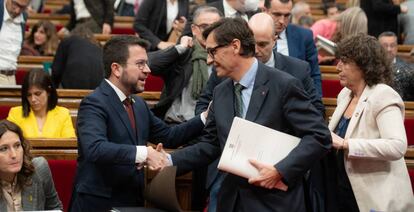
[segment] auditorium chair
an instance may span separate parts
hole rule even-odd
[[[332,98],[337,98],[337,97],[339,93],[342,89],[343,88],[340,84],[339,80],[333,79],[323,79],[322,82],[322,91],[323,97]]]
[[[64,211],[68,211],[70,200],[72,194],[73,186],[76,174],[77,161],[75,160],[48,160],[48,162],[52,175],[56,190],[60,199],[61,200],[63,205]]]
[[[15,77],[16,79],[16,84],[18,85],[22,85],[23,83],[24,78],[28,71],[26,70],[21,69],[17,69]]]
[[[414,145],[414,118],[405,118],[405,119],[404,123],[407,137],[407,141],[408,145]]]
[[[0,120],[6,119],[8,115],[9,111],[11,107],[12,106],[4,105],[0,105]]]
[[[146,80],[145,87],[145,91],[162,91],[163,87],[163,82],[162,78],[155,76],[150,74]]]

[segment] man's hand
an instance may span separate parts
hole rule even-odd
[[[111,34],[111,26],[109,24],[105,23],[104,23],[102,27],[102,34]]]
[[[193,38],[188,36],[182,36],[180,40],[180,44],[179,45],[187,49],[192,47],[193,45]]]
[[[287,191],[288,187],[281,181],[282,177],[280,174],[273,165],[262,163],[256,160],[250,159],[249,161],[259,172],[259,176],[250,178],[249,177],[248,182],[251,184],[269,189],[277,188],[278,189],[285,191]]]
[[[183,31],[187,21],[187,19],[183,16],[182,15],[179,19],[175,20],[174,21],[172,27],[172,28],[176,30],[176,31],[181,33]]]
[[[160,170],[166,166],[168,165],[168,159],[166,154],[162,147],[162,145],[163,144],[159,143],[156,148],[157,149],[154,149],[150,146],[147,147],[147,152],[148,150],[147,157],[147,163],[149,168],[156,171]]]

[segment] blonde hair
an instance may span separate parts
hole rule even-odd
[[[332,39],[334,42],[338,42],[347,37],[359,34],[359,33],[366,34],[367,34],[368,30],[368,22],[367,17],[365,13],[361,8],[357,7],[350,7],[343,12],[337,17],[333,20],[336,20],[338,24],[335,32]]]

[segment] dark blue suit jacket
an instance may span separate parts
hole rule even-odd
[[[126,110],[115,92],[105,80],[95,91],[83,99],[79,108],[77,125],[78,145],[78,165],[74,191],[71,202],[74,211],[97,211],[108,210],[114,206],[139,206],[143,205],[142,195],[144,179],[144,174],[142,170],[138,170],[135,163],[136,151],[136,145],[146,145],[147,140],[153,143],[163,143],[165,148],[174,148],[199,135],[204,127],[202,122],[198,116],[182,124],[170,128],[162,121],[154,116],[143,99],[134,95],[133,109],[136,122],[136,135],[130,124]],[[87,201],[87,206],[78,207]]]
[[[321,75],[318,63],[318,56],[316,47],[314,42],[313,37],[312,31],[289,23],[286,29],[286,33],[288,44],[289,56],[291,56],[308,62],[311,68],[311,76],[314,81],[315,87],[318,92],[320,96],[322,96]]]
[[[270,190],[248,184],[247,179],[242,178],[231,174],[227,174],[221,186],[218,199],[217,211],[305,211],[304,193],[302,180],[304,175],[311,167],[317,161],[331,148],[331,137],[323,118],[313,105],[305,92],[301,83],[295,78],[288,74],[266,66],[259,62],[257,74],[248,109],[246,115],[246,119],[270,128],[294,135],[301,138],[300,144],[284,159],[275,165],[276,169],[280,172],[290,189],[286,192],[275,189]],[[227,79],[214,89],[213,99],[205,129],[206,134],[202,136],[200,142],[172,153],[173,164],[177,165],[179,174],[207,164],[219,157],[224,147],[234,116],[234,88],[232,79]]]

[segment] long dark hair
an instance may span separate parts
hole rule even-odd
[[[47,112],[55,108],[57,104],[58,100],[58,97],[56,89],[52,83],[50,76],[44,71],[40,69],[35,69],[26,74],[22,87],[21,94],[22,105],[23,111],[23,117],[28,117],[28,116],[30,112],[30,104],[27,98],[28,94],[28,90],[33,86],[35,86],[41,89],[44,89],[48,94]]]
[[[33,175],[34,171],[34,167],[32,163],[32,156],[30,152],[30,146],[28,142],[23,136],[22,130],[15,124],[14,123],[7,120],[1,120],[0,123],[0,138],[8,131],[12,132],[17,134],[20,140],[23,150],[23,162],[21,170],[17,173],[17,185],[20,191],[21,190],[27,185],[30,185],[32,181],[31,180],[31,176]],[[4,192],[0,192],[0,197],[2,197]],[[1,183],[0,185],[0,189],[2,187]]]
[[[46,40],[44,44],[40,46],[39,47],[41,52],[40,53],[44,55],[54,55],[57,49],[59,42],[59,38],[58,38],[55,25],[51,22],[47,20],[41,20],[33,26],[31,31],[27,39],[28,44],[32,46],[36,46],[34,39],[34,35],[38,30],[41,26],[44,30],[46,35]]]

